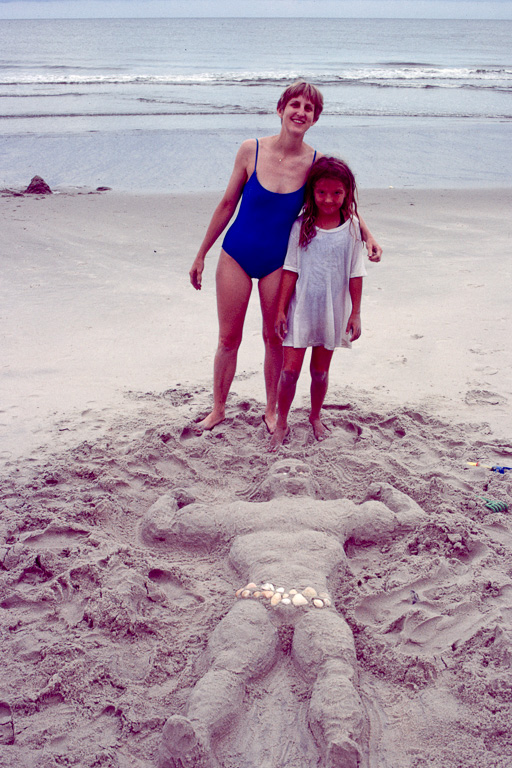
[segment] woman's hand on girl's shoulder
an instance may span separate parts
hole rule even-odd
[[[366,246],[369,260],[373,262],[380,262],[382,255],[382,248],[372,236],[369,236],[366,241]]]

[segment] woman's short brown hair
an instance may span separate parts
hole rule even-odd
[[[302,95],[314,105],[314,120],[317,121],[323,109],[323,96],[319,89],[315,86],[305,81],[296,81],[285,89],[278,101],[277,110],[284,110],[288,102],[294,98]]]

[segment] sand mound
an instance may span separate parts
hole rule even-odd
[[[238,583],[222,545],[197,553],[151,549],[136,536],[142,517],[159,497],[172,491],[180,508],[196,500],[217,505],[242,497],[257,506],[259,484],[277,457],[266,452],[268,439],[258,402],[231,397],[228,420],[212,432],[197,438],[188,427],[208,406],[208,393],[177,388],[161,394],[129,394],[124,412],[87,413],[89,437],[56,454],[51,443],[30,457],[10,464],[2,480],[2,532],[0,596],[3,673],[0,694],[0,766],[51,768],[62,765],[154,767],[163,724],[171,713],[181,711],[200,672],[200,659],[212,630],[232,606]],[[426,413],[401,408],[382,414],[366,396],[344,391],[350,406],[325,406],[332,436],[320,445],[313,441],[305,410],[293,411],[291,437],[278,455],[302,459],[314,470],[319,498],[362,500],[371,481],[386,482],[411,496],[427,513],[424,524],[382,547],[346,545],[350,573],[335,574],[330,588],[337,608],[353,629],[360,672],[360,689],[370,726],[365,766],[378,768],[508,768],[512,761],[512,739],[509,726],[512,714],[512,540],[509,512],[491,512],[482,498],[501,500],[512,510],[512,476],[467,465],[469,460],[512,465],[512,445],[490,443],[486,425],[445,423]],[[263,741],[272,766],[292,765],[299,754],[302,768],[316,767],[318,757],[302,713],[310,690],[293,665],[284,635],[281,656],[271,673],[248,687],[243,709],[228,738],[217,746],[223,768],[244,768],[256,753],[262,766]],[[255,718],[265,725],[265,733],[252,734],[243,751],[245,724]],[[283,701],[297,704],[288,714],[298,728],[283,728]]]

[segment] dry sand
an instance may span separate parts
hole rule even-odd
[[[2,676],[0,688],[0,766],[154,767],[164,719],[185,707],[210,633],[231,607],[239,582],[223,546],[195,551],[150,549],[137,535],[144,514],[161,495],[174,491],[183,506],[193,500],[218,505],[249,496],[275,461],[285,457],[303,459],[314,470],[321,498],[363,500],[369,482],[387,482],[414,498],[426,513],[424,524],[385,546],[346,546],[349,569],[331,576],[335,606],[353,629],[360,671],[359,687],[370,726],[363,768],[508,768],[512,762],[512,536],[509,512],[491,511],[480,497],[502,501],[512,509],[512,472],[500,474],[466,462],[512,466],[512,362],[510,338],[510,190],[429,191],[387,190],[362,192],[360,209],[386,250],[381,265],[369,265],[363,300],[363,336],[351,350],[335,353],[325,413],[332,435],[324,444],[315,443],[307,424],[307,374],[303,378],[291,420],[292,434],[277,458],[266,452],[268,437],[261,421],[263,389],[259,309],[254,295],[226,422],[204,437],[193,437],[186,426],[208,408],[216,333],[213,255],[200,294],[188,285],[187,271],[217,196],[141,196],[71,190],[45,198],[1,196],[1,457],[3,462],[0,561]],[[300,724],[309,689],[284,650],[272,673],[248,686],[244,707],[228,738],[217,745],[223,768],[252,768],[251,754],[266,768],[312,768],[317,764],[314,744],[300,758],[300,733],[287,727],[286,712],[295,711]],[[266,725],[243,758],[228,745],[242,743],[248,717]]]

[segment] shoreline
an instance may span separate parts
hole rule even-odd
[[[134,193],[173,193],[214,191],[226,186],[240,142],[250,137],[274,134],[277,128],[275,114],[263,115],[237,115],[235,123],[232,115],[204,116],[197,122],[189,115],[152,117],[149,126],[145,115],[102,119],[94,116],[74,117],[53,123],[51,118],[30,120],[30,132],[24,120],[8,119],[2,127],[3,160],[0,186],[17,185],[23,176],[41,175],[52,187],[85,185],[90,187],[105,186]],[[509,157],[511,119],[405,116],[373,117],[334,115],[322,115],[322,119],[308,132],[308,143],[325,153],[340,156],[351,166],[360,189],[413,188],[511,188],[512,174]]]

